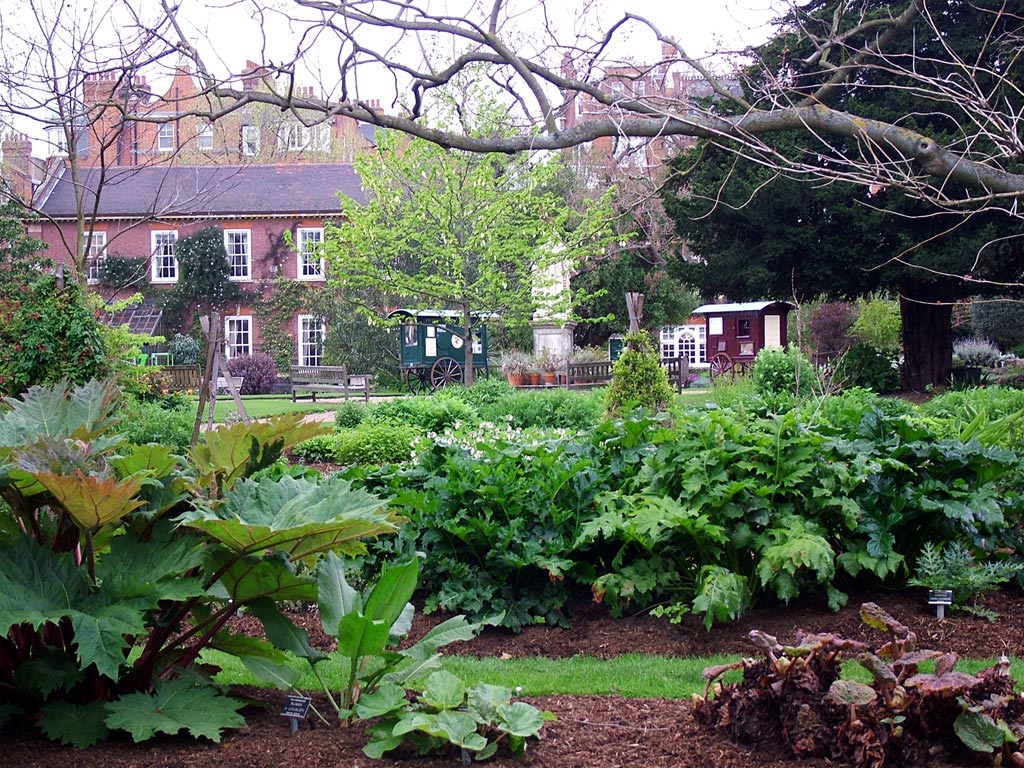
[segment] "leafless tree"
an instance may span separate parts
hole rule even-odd
[[[989,204],[1014,210],[1024,187],[1024,175],[1015,169],[1024,149],[1024,92],[1004,74],[1010,67],[984,73],[1001,84],[999,102],[975,86],[982,63],[950,49],[928,52],[933,76],[919,75],[915,50],[892,50],[904,30],[935,25],[927,0],[894,0],[888,17],[856,17],[864,3],[843,3],[848,18],[836,18],[831,29],[795,26],[814,43],[813,64],[829,75],[807,91],[792,88],[783,71],[753,99],[742,97],[700,60],[687,54],[669,34],[638,14],[628,13],[598,35],[560,34],[572,25],[556,25],[544,0],[528,4],[495,0],[490,5],[467,3],[464,14],[422,0],[239,0],[232,10],[244,4],[276,34],[286,27],[295,33],[294,56],[268,65],[277,73],[294,73],[331,46],[335,85],[329,85],[319,64],[324,91],[314,97],[289,89],[256,93],[242,90],[207,66],[198,46],[191,42],[184,11],[164,0],[164,27],[147,27],[148,33],[162,36],[194,61],[210,90],[225,100],[211,116],[217,118],[254,100],[328,116],[339,114],[464,150],[506,152],[565,149],[609,137],[659,138],[681,136],[734,140],[744,156],[787,172],[899,189],[947,209]],[[602,84],[602,71],[612,62],[617,38],[631,28],[649,30],[671,53],[671,60],[709,80],[719,99],[731,103],[735,115],[725,116],[657,96],[614,92]],[[871,67],[899,74],[922,112],[952,102],[962,111],[965,134],[958,143],[946,145],[901,124],[868,119],[832,106],[840,88]],[[515,136],[476,136],[432,125],[423,117],[434,92],[446,89],[456,75],[472,67],[505,91],[523,122]],[[830,152],[828,137],[855,138],[859,152],[806,168],[776,154],[762,138],[783,130],[800,130],[809,138],[822,137],[822,152]],[[387,75],[397,94],[390,110],[378,109],[358,91],[372,70]],[[605,107],[605,114],[566,127],[562,118],[567,107],[582,95]],[[984,41],[986,46],[1000,49],[999,60],[1009,65],[1021,57],[1024,36],[1010,34]],[[1017,13],[1015,3],[988,4],[994,23]]]
[[[138,131],[120,118],[125,113],[152,113],[156,95],[150,92],[144,75],[155,70],[171,71],[181,55],[148,25],[133,24],[140,17],[128,9],[125,0],[105,0],[87,6],[63,0],[54,3],[30,0],[0,6],[0,34],[5,42],[0,50],[0,110],[12,130],[29,132],[36,141],[45,136],[47,160],[43,175],[44,187],[60,177],[70,182],[74,197],[75,225],[72,234],[57,226],[66,256],[51,254],[81,276],[87,271],[94,228],[99,217],[104,189],[132,183],[130,177],[141,169],[170,161],[176,152],[157,156],[140,156]],[[46,220],[46,211],[36,207],[38,197],[8,187],[3,192]],[[152,220],[169,211],[153,208],[142,220]],[[128,227],[104,243],[109,250]],[[188,203],[175,198],[176,207]]]

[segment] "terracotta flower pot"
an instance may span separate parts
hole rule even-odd
[[[529,373],[529,381],[531,385],[536,386],[540,384],[541,380],[541,375],[538,371],[538,373]]]

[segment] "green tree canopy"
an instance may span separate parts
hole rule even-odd
[[[540,301],[536,288],[543,287],[545,270],[559,262],[573,265],[604,247],[609,216],[601,203],[588,203],[582,211],[572,210],[557,191],[558,160],[506,154],[477,154],[443,149],[435,144],[393,133],[378,136],[378,147],[357,157],[356,166],[369,197],[365,203],[342,199],[345,223],[328,228],[326,250],[329,283],[353,294],[386,297],[394,306],[454,310],[461,318],[465,335],[484,317],[495,312],[509,325],[526,324]],[[474,130],[484,133],[501,132],[506,112],[495,107],[481,110]],[[467,383],[472,381],[472,344],[465,344],[464,376]],[[549,310],[568,308],[548,306]]]
[[[780,173],[777,166],[746,162],[726,147],[703,146],[675,160],[673,177],[666,188],[666,208],[703,262],[692,269],[693,280],[706,294],[723,293],[736,300],[795,296],[802,299],[821,294],[843,299],[883,286],[900,295],[905,357],[904,384],[913,389],[947,383],[952,353],[951,305],[954,300],[983,291],[987,284],[1021,279],[1019,247],[1005,236],[1023,232],[1020,220],[979,205],[967,218],[891,189],[842,183],[811,185],[799,173]],[[872,68],[843,86],[835,102],[851,111],[880,120],[896,120],[947,143],[966,141],[962,112],[952,100],[945,104],[920,101],[912,80]],[[942,67],[928,55],[943,45],[984,62],[995,72],[1023,66],[1018,62],[999,62],[998,47],[984,48],[994,16],[955,0],[948,0],[931,6],[932,20],[945,35],[941,41],[928,34],[934,29],[924,23],[900,33],[917,39],[895,47],[915,49],[920,71],[933,67],[932,77],[941,77]],[[757,52],[768,68],[747,72],[749,97],[778,77],[789,83],[794,97],[827,81],[834,65],[857,62],[820,62],[808,38],[784,32]],[[773,134],[769,151],[787,159],[789,167],[824,168],[856,150],[856,137],[829,140],[830,151],[810,147],[803,132]],[[800,10],[824,29],[836,16],[837,0],[816,0]],[[863,20],[888,15],[896,4],[883,0],[863,2]],[[997,95],[1007,81],[994,78],[986,85],[983,71],[976,86]]]

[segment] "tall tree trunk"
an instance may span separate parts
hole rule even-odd
[[[931,385],[937,387],[948,386],[952,360],[952,306],[950,302],[919,301],[901,292],[900,303],[904,352],[905,357],[902,376],[903,389],[922,393]]]
[[[472,315],[468,303],[463,305],[463,323],[464,343],[463,347],[464,353],[464,359],[463,382],[464,386],[468,387],[472,386],[474,379],[473,350],[473,334]]]

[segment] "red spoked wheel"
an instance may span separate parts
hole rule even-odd
[[[709,364],[709,374],[712,379],[728,377],[730,379],[735,379],[736,371],[734,363],[731,357],[725,352],[714,354]]]

